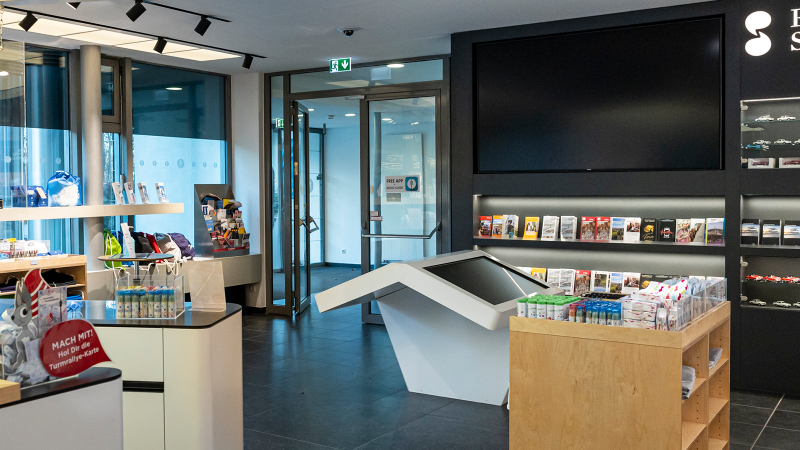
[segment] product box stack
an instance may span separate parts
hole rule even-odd
[[[659,309],[660,304],[654,301],[646,301],[634,300],[631,298],[627,298],[622,301],[623,310],[623,327],[632,328],[651,329],[656,330],[656,320]]]

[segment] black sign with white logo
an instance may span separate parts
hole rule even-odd
[[[762,1],[743,1],[741,11],[742,22],[740,30],[741,41],[741,85],[742,99],[752,99],[800,96],[800,0],[764,0]]]

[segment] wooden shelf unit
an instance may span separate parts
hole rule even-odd
[[[725,302],[707,313],[681,332],[657,331],[510,317],[510,449],[576,449],[707,450],[728,448],[730,412],[731,303]],[[697,380],[688,400],[681,399],[681,365],[695,367]],[[709,348],[723,348],[722,356],[714,368],[709,369]]]
[[[85,255],[68,255],[70,256],[57,257],[19,258],[12,262],[0,262],[0,281],[4,282],[12,275],[21,279],[31,270],[39,268],[43,271],[55,269],[62,273],[68,274],[74,277],[78,284],[67,286],[69,295],[78,292],[82,292],[85,298],[86,293],[87,271],[86,266],[87,260]],[[14,291],[9,294],[2,294],[5,296],[9,295],[13,298]]]

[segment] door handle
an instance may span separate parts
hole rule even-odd
[[[436,232],[441,230],[441,223],[439,222],[433,230],[429,234],[425,235],[410,235],[388,234],[366,234],[362,233],[362,238],[391,238],[414,239],[430,239]]]
[[[310,219],[311,223],[313,223],[315,228],[311,229],[309,229],[309,233],[320,230],[319,229],[319,225],[318,225],[313,217],[309,215],[306,219]]]

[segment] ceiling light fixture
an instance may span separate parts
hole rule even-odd
[[[415,122],[411,123],[411,125],[417,125],[420,123],[418,122]]]
[[[25,18],[20,21],[19,24],[20,27],[27,32],[38,20],[31,12],[28,12],[25,17]]]
[[[249,54],[246,54],[243,62],[242,67],[246,69],[250,69],[251,65],[253,61],[253,56]]]
[[[404,67],[404,64],[395,63],[393,64],[388,64],[387,67],[392,68],[400,68]]]
[[[167,44],[167,40],[163,37],[159,37],[153,49],[156,52],[160,54],[163,52]]]
[[[347,117],[353,117],[357,115],[353,113],[349,113],[344,115]]]
[[[146,11],[146,9],[143,4],[143,0],[135,0],[135,5],[128,10],[126,14],[131,21],[134,22]]]
[[[180,91],[183,89],[180,87],[167,87],[166,90],[175,91]]]
[[[9,72],[5,71],[0,71],[0,76],[4,77],[9,75]]]
[[[201,16],[201,18],[198,24],[195,28],[194,31],[198,34],[202,36],[204,36],[204,35],[210,26],[212,21],[208,20],[208,16]]]
[[[309,108],[308,111],[310,112],[314,111],[314,108]]]
[[[389,118],[383,118],[382,121],[390,121],[393,119]]]
[[[75,10],[77,10],[81,3],[82,2],[67,2],[68,5]]]

